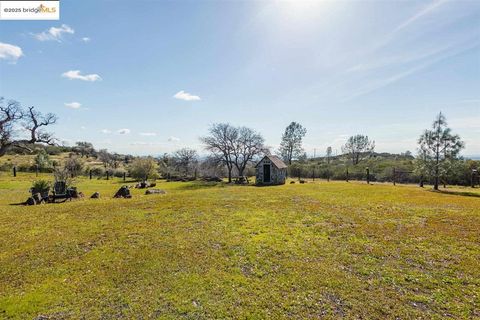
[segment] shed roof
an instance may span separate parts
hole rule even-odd
[[[280,169],[287,168],[287,166],[278,156],[272,155],[267,155],[258,162],[256,166],[258,166],[258,164],[262,162],[264,158],[268,158],[276,167]]]

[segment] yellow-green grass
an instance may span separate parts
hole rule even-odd
[[[437,193],[413,186],[367,185],[363,183],[321,182],[272,187],[232,186],[190,182],[159,182],[158,187],[167,190],[167,195],[143,195],[144,190],[133,190],[133,199],[111,199],[114,192],[122,184],[121,180],[96,180],[78,179],[76,186],[88,196],[98,190],[102,198],[28,207],[9,204],[26,200],[34,175],[21,173],[16,179],[2,172],[0,181],[0,319],[31,319],[43,314],[53,319],[98,319],[259,318],[358,318],[369,319],[446,318],[480,318],[480,198]]]

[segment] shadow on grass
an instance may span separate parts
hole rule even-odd
[[[250,186],[254,186],[259,188],[276,187],[281,186],[286,184],[249,184]]]
[[[478,197],[480,198],[480,193],[471,192],[465,191],[456,191],[438,190],[429,190],[432,192],[444,194],[455,195],[459,196]]]
[[[23,202],[19,203],[11,203],[8,205],[13,206],[26,206],[26,202]]]

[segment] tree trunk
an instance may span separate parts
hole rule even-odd
[[[439,188],[439,174],[438,161],[437,159],[437,164],[435,168],[435,173],[434,186],[434,190],[438,190]]]

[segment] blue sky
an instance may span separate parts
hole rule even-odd
[[[252,127],[263,134],[268,145],[277,149],[283,129],[293,120],[308,128],[304,146],[308,154],[323,154],[329,145],[339,152],[347,136],[359,133],[366,134],[376,141],[377,151],[394,152],[415,151],[417,138],[439,111],[444,112],[454,132],[459,133],[466,142],[465,155],[480,155],[480,1],[319,1],[315,2],[193,1],[73,1],[61,0],[61,21],[0,21],[0,95],[46,112],[56,113],[61,118],[53,129],[57,137],[68,143],[84,140],[93,142],[96,147],[124,153],[156,155],[183,147],[201,148],[198,137],[206,134],[210,123],[225,122]]]

